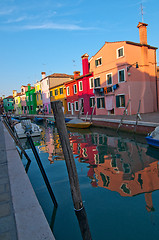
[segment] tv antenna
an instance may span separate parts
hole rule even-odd
[[[143,6],[141,2],[141,9],[142,21],[143,23]]]

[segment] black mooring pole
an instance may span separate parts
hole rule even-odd
[[[83,240],[90,240],[92,239],[89,227],[86,213],[85,209],[83,205],[80,189],[78,177],[75,163],[72,151],[70,145],[69,139],[66,126],[63,112],[62,108],[62,104],[61,101],[56,101],[52,102],[53,111],[55,119],[56,126],[58,131],[64,155],[68,173],[70,184],[71,191],[74,207],[75,212],[78,220]]]
[[[41,172],[44,180],[48,189],[49,193],[51,197],[55,207],[57,208],[58,205],[55,197],[51,187],[48,179],[42,164],[39,156],[36,149],[32,139],[32,137],[31,137],[29,132],[27,132],[26,135],[27,135],[27,139],[31,147],[34,154],[35,158],[37,162]]]

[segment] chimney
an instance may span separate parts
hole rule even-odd
[[[137,28],[139,28],[140,43],[143,44],[147,45],[147,28],[148,24],[141,22],[139,22]]]
[[[89,66],[88,59],[89,55],[87,53],[85,54],[82,56],[81,55],[82,60],[83,74],[84,75],[88,74],[89,72]]]
[[[80,71],[74,71],[74,79],[76,79],[79,75],[80,77]]]
[[[43,80],[46,76],[46,72],[41,72],[42,76],[42,78]]]
[[[13,90],[13,99],[16,95],[17,97],[17,90]]]

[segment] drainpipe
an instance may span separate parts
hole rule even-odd
[[[157,73],[157,69],[156,56],[156,49],[155,52],[155,67],[156,81],[156,98],[157,112],[158,110],[158,85],[157,80],[158,82]]]

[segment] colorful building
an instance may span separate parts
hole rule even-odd
[[[22,85],[21,88],[21,93],[20,97],[21,105],[21,113],[23,114],[27,113],[27,109],[26,98],[26,94],[25,94],[27,90],[28,92],[28,88],[29,84],[26,86]]]
[[[78,100],[79,99],[78,94],[78,92],[77,81],[75,80],[77,76],[79,76],[80,71],[75,71],[74,74],[74,80],[73,80],[69,82],[65,83],[66,91],[67,104],[68,114],[74,115],[78,115],[80,109],[83,109],[81,104],[80,106]]]
[[[43,109],[42,92],[41,83],[41,82],[38,81],[34,84],[36,97],[37,107],[37,112],[41,112],[39,111]]]
[[[65,115],[67,112],[67,106],[66,93],[66,89],[64,84],[59,84],[61,85],[58,85],[50,89],[50,101],[51,103],[55,101],[60,100],[62,102],[64,113]]]
[[[21,114],[22,113],[21,106],[21,100],[20,96],[21,98],[21,93],[17,93],[17,90],[13,90],[14,105],[14,113],[17,114]]]
[[[36,114],[36,110],[37,106],[36,99],[35,89],[33,86],[32,88],[30,84],[28,84],[28,91],[26,91],[26,101],[27,109],[27,113],[32,114]]]
[[[14,105],[13,96],[9,96],[3,99],[3,105],[5,112],[13,112],[14,110]]]
[[[83,75],[79,76],[76,78],[78,91],[78,97],[79,105],[82,106],[82,112],[84,115],[89,114],[89,115],[92,114],[93,108],[95,104],[95,98],[93,90],[93,72],[89,72],[89,64],[88,59],[89,55],[88,54],[84,54],[81,58],[82,58],[82,61]],[[95,115],[95,112],[94,113]]]
[[[140,38],[140,43],[138,43],[127,41],[110,42],[106,42],[100,50],[89,60],[90,66],[90,72],[94,72],[94,88],[96,107],[96,114],[99,115],[110,115],[108,114],[122,115],[124,110],[127,105],[129,100],[127,111],[129,115],[137,113],[140,101],[141,101],[140,108],[140,113],[145,113],[157,111],[158,102],[156,85],[157,85],[156,47],[151,46],[147,44],[147,24],[139,22],[138,26]]]
[[[58,100],[62,101],[64,109],[64,113],[68,112],[67,111],[66,93],[66,89],[64,83],[70,82],[73,78],[73,75],[63,74],[59,73],[55,73],[49,76],[49,80],[50,88],[49,87],[50,93],[50,101],[52,102]]]

